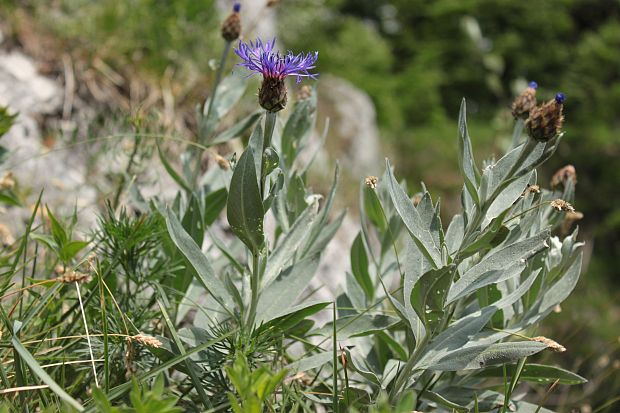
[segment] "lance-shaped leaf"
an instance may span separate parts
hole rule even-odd
[[[227,204],[227,215],[230,227],[236,236],[255,254],[262,248],[264,241],[263,223],[264,213],[263,205],[257,179],[256,170],[253,151],[248,147],[240,158],[235,168],[231,181]]]
[[[413,288],[410,298],[411,304],[420,318],[423,320],[425,326],[430,326],[431,331],[435,328],[442,318],[445,307],[445,300],[456,269],[452,266],[448,266],[437,270],[432,269],[424,274],[418,279]]]
[[[472,147],[468,131],[466,120],[466,102],[464,98],[461,104],[458,121],[459,165],[465,183],[465,187],[467,191],[476,205],[480,203],[477,191],[477,185],[479,177],[479,172],[477,171],[473,155]]]
[[[451,352],[435,364],[421,363],[416,367],[419,369],[429,369],[435,371],[453,371],[473,369],[479,369],[488,366],[515,362],[519,359],[533,355],[547,348],[545,344],[532,341],[523,341],[521,342],[507,342],[488,345],[484,344],[482,345],[466,346]]]
[[[165,213],[168,231],[173,241],[181,253],[185,256],[196,272],[198,281],[211,293],[222,307],[232,314],[234,311],[233,298],[228,291],[225,286],[216,275],[213,268],[205,255],[191,237],[184,229],[177,217],[168,209]]]
[[[389,192],[394,205],[399,215],[420,249],[433,265],[436,268],[440,266],[441,260],[440,246],[436,244],[429,229],[425,228],[422,218],[409,197],[393,176],[389,160],[386,160],[386,167],[387,171]]]
[[[470,291],[471,285],[477,282],[480,278],[484,277],[501,279],[501,273],[495,276],[486,273],[497,271],[501,272],[517,264],[522,263],[528,258],[536,253],[545,247],[545,242],[549,236],[549,232],[546,230],[534,236],[507,246],[495,251],[492,251],[477,264],[465,272],[461,278],[451,287],[448,296],[448,303],[452,302],[464,295],[466,291]]]

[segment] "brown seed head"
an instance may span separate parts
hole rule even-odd
[[[233,11],[223,22],[221,28],[221,34],[222,38],[228,42],[232,42],[236,40],[240,37],[242,27],[241,26],[241,20],[238,11],[233,10]]]
[[[277,112],[285,108],[287,101],[287,93],[286,86],[283,79],[276,77],[265,77],[259,90],[259,103],[263,108],[269,112]]]
[[[536,336],[538,337],[534,337],[530,340],[540,342],[544,344],[551,350],[555,352],[565,352],[566,348],[560,344],[553,340],[545,337],[543,336]]]
[[[369,176],[365,178],[365,185],[372,189],[376,189],[378,182],[378,178],[375,176]]]
[[[561,133],[562,127],[564,121],[563,110],[563,103],[564,99],[562,94],[558,94],[555,99],[549,101],[540,106],[537,106],[530,110],[526,123],[529,136],[533,139],[540,142],[546,142]]]
[[[569,212],[575,212],[575,210],[573,206],[569,203],[561,199],[557,199],[552,201],[551,201],[550,205],[552,205],[550,206],[558,211]]]
[[[69,269],[63,273],[58,278],[57,276],[57,281],[64,283],[83,282],[88,282],[90,279],[90,275]]]
[[[575,167],[572,165],[567,165],[555,172],[551,180],[550,185],[552,189],[558,188],[563,189],[568,181],[572,181],[573,185],[577,183],[577,176]]]
[[[520,118],[527,119],[531,110],[535,108],[536,104],[536,93],[537,85],[535,82],[531,82],[528,86],[520,95],[516,97],[512,104],[512,114],[515,119]]]
[[[162,344],[157,338],[144,334],[140,333],[129,338],[132,340],[146,346],[155,348],[159,348],[163,345]]]

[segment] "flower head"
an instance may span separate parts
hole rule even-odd
[[[512,114],[515,119],[520,118],[527,119],[530,111],[535,108],[536,104],[536,92],[538,85],[535,81],[531,81],[528,86],[520,95],[516,97],[512,105]]]
[[[318,57],[318,52],[294,54],[289,50],[284,56],[279,52],[274,50],[275,38],[271,42],[263,43],[259,38],[254,42],[245,43],[241,41],[235,52],[243,60],[239,65],[245,67],[251,72],[249,76],[260,74],[264,77],[259,93],[259,104],[269,112],[276,112],[281,110],[285,107],[287,100],[287,93],[284,79],[288,76],[295,76],[298,84],[304,76],[315,80],[318,75],[309,71],[315,68],[315,64]]]
[[[532,108],[529,112],[529,116],[526,122],[529,137],[539,142],[546,142],[550,140],[561,133],[564,120],[563,109],[563,104],[566,99],[564,93],[558,93],[555,98],[539,106]]]
[[[240,37],[241,31],[241,21],[239,13],[241,8],[241,3],[235,2],[231,13],[223,22],[221,28],[221,34],[224,39],[228,42],[234,41]]]
[[[259,38],[254,42],[245,43],[241,41],[235,53],[244,61],[238,65],[245,67],[254,74],[262,74],[264,78],[272,78],[283,79],[288,76],[295,76],[298,84],[302,77],[308,77],[316,80],[317,74],[309,73],[309,70],[314,69],[316,61],[318,57],[318,52],[310,53],[300,53],[296,55],[289,51],[284,55],[279,52],[274,50],[275,42],[275,38],[270,42],[263,43]]]

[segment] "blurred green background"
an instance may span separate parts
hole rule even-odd
[[[565,139],[558,153],[542,172],[541,182],[546,183],[556,169],[573,163],[578,173],[576,208],[585,214],[580,233],[593,250],[579,286],[560,314],[551,315],[541,332],[565,344],[569,351],[552,359],[592,380],[581,388],[561,388],[550,395],[555,402],[589,412],[620,395],[620,276],[617,263],[620,247],[620,0],[432,0],[279,0],[266,12],[276,14],[278,40],[292,50],[319,50],[318,72],[345,78],[370,95],[376,107],[384,152],[394,158],[399,174],[412,182],[424,181],[434,195],[443,197],[447,214],[457,206],[459,184],[456,155],[456,118],[461,98],[467,97],[471,132],[479,162],[491,153],[499,155],[508,143],[513,122],[507,108],[529,79],[539,82],[538,100],[551,99],[558,90],[567,94]],[[116,73],[154,85],[169,81],[178,107],[186,107],[190,118],[195,102],[207,95],[213,75],[211,60],[218,57],[223,46],[217,30],[223,16],[211,0],[88,0],[22,1],[0,0],[6,33],[12,46],[23,48],[55,71],[55,62],[67,51],[88,68],[101,61]],[[244,27],[250,27],[263,16],[245,16]],[[612,405],[600,411],[616,411]]]

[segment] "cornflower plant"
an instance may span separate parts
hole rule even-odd
[[[537,106],[535,81],[515,101],[511,110],[516,119],[510,150],[498,160],[475,163],[466,121],[466,103],[462,102],[458,124],[459,167],[464,181],[459,212],[443,227],[439,205],[424,185],[412,197],[405,182],[398,182],[389,160],[383,177],[367,176],[360,184],[360,230],[350,249],[351,272],[342,275],[344,291],[331,301],[314,299],[310,286],[324,251],[343,221],[344,211],[332,216],[339,168],[325,197],[309,189],[308,173],[317,152],[303,157],[316,122],[316,92],[306,84],[284,120],[277,117],[288,103],[287,78],[314,79],[318,53],[279,53],[273,41],[240,42],[234,51],[249,75],[235,72],[223,78],[229,51],[241,32],[240,6],[236,3],[221,28],[225,45],[210,97],[198,111],[197,137],[176,163],[158,146],[159,159],[179,188],[173,199],[145,198],[137,186],[131,187],[130,210],[108,206],[93,234],[94,259],[83,252],[90,243],[72,237],[74,223],[65,225],[48,210],[41,226],[36,219],[39,201],[16,248],[2,250],[0,357],[0,381],[11,395],[7,406],[28,410],[51,405],[70,411],[318,411],[323,411],[550,412],[524,398],[522,382],[577,385],[586,379],[566,370],[527,361],[542,350],[561,352],[567,349],[549,337],[533,336],[533,328],[571,293],[580,275],[582,254],[576,231],[567,234],[565,214],[574,214],[574,167],[555,175],[550,191],[537,186],[537,168],[553,155],[562,138],[564,94]],[[226,120],[254,74],[262,76],[257,110],[231,125]],[[215,148],[237,137],[248,139],[242,154],[219,154]],[[7,176],[0,203],[20,204]],[[33,282],[44,257],[44,274],[62,263],[58,276]],[[316,314],[327,309],[329,322],[315,329]],[[62,363],[40,364],[49,357],[62,358]],[[53,285],[41,293],[36,291],[46,284]]]

